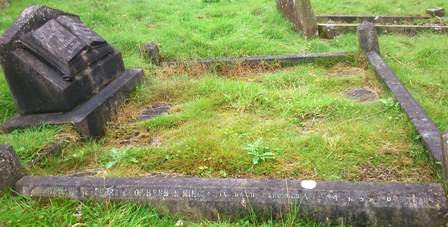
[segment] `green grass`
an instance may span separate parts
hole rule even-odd
[[[102,176],[143,176],[155,173],[208,177],[233,177],[376,181],[433,182],[438,180],[435,164],[430,161],[415,129],[384,87],[379,83],[361,55],[355,54],[345,63],[323,62],[279,69],[275,68],[256,69],[240,66],[223,70],[219,66],[209,71],[199,67],[187,68],[158,68],[146,61],[140,50],[144,42],[153,41],[159,44],[163,58],[168,60],[325,52],[330,51],[357,52],[357,38],[355,34],[342,35],[331,41],[318,39],[306,40],[278,13],[274,0],[223,0],[219,1],[131,0],[116,1],[96,0],[62,1],[10,0],[11,7],[0,11],[0,33],[4,32],[25,8],[34,4],[43,4],[79,15],[84,22],[121,51],[128,68],[145,68],[147,81],[139,87],[115,121],[109,123],[107,137],[98,141],[80,141],[71,126],[45,126],[0,134],[0,142],[13,145],[24,164],[29,163],[35,154],[60,139],[72,141],[56,156],[45,158],[40,164],[26,169],[29,174],[42,175],[63,175],[92,170]],[[446,36],[424,33],[413,37],[394,34],[380,36],[380,46],[384,58],[441,131],[448,130],[448,84],[445,65],[448,60],[448,40]],[[72,225],[79,221],[73,215],[79,206],[86,212],[81,222],[90,225],[120,225],[124,223],[173,226],[180,217],[165,216],[148,207],[140,205],[56,200],[52,201],[37,201],[8,194],[0,198],[0,225],[47,225],[51,224]],[[440,0],[422,1],[386,0],[372,1],[362,0],[328,1],[318,0],[312,2],[316,14],[409,15],[424,14],[425,9],[437,6],[448,8],[448,2]],[[194,222],[187,225],[265,225],[269,226],[284,225],[311,226],[317,223],[290,214],[285,220],[255,221],[254,217],[230,222]],[[2,72],[0,71],[0,119],[4,122],[16,113],[14,102]],[[157,102],[166,102],[172,106],[170,113],[144,122],[135,122],[135,117],[145,108]],[[368,88],[379,94],[379,100],[361,104],[343,97],[343,93],[352,88]],[[245,149],[261,140],[260,153],[250,153]],[[253,157],[272,152],[272,157],[254,164]],[[137,131],[137,136],[128,143],[127,139]]]

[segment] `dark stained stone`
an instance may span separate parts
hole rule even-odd
[[[426,13],[433,17],[444,17],[445,15],[445,9],[440,7],[436,8],[434,8],[428,9],[426,11]]]
[[[19,159],[16,154],[14,149],[8,145],[0,144],[0,193],[5,190],[11,187],[21,178],[25,175],[21,166]]]
[[[292,22],[295,27],[296,28],[304,33],[304,37],[307,39],[315,37],[318,35],[317,22],[311,5],[310,0],[276,0],[277,7],[290,22]]]
[[[152,42],[147,42],[149,43],[145,43],[143,47],[144,49],[144,53],[146,58],[150,60],[150,62],[158,66],[162,65],[161,64],[161,60],[160,51],[158,45]]]
[[[69,177],[25,177],[15,184],[15,190],[24,195],[35,197],[60,197],[86,200],[90,199],[123,201],[144,202],[167,212],[184,215],[197,219],[205,218],[216,219],[238,218],[253,212],[259,217],[272,218],[280,218],[293,209],[300,209],[299,213],[328,224],[342,224],[360,226],[444,226],[447,209],[445,194],[441,186],[437,184],[407,183],[340,182],[335,182],[284,180],[215,179],[154,177],[142,178],[91,178]]]
[[[103,125],[113,109],[105,111],[95,111],[95,107],[116,107],[112,104],[103,105],[106,100],[117,102],[123,97],[101,91],[112,86],[109,90],[128,90],[125,84],[116,81],[129,82],[129,77],[140,77],[141,72],[125,70],[124,64],[120,53],[92,30],[83,24],[77,16],[43,6],[33,6],[26,9],[16,21],[0,38],[0,60],[7,82],[16,104],[19,115],[0,127],[4,129],[11,129],[46,123],[50,124],[75,123],[85,137],[95,136],[103,134]],[[92,112],[100,112],[105,115],[92,118]],[[84,120],[82,116],[75,116],[75,113],[84,114]],[[104,95],[106,93],[107,97],[95,97],[100,94]],[[101,102],[93,102],[89,100],[96,100]],[[90,123],[80,123],[85,120]],[[88,102],[91,106],[85,107]],[[90,109],[86,112],[81,111]]]
[[[345,95],[347,98],[362,102],[374,101],[378,99],[378,97],[373,91],[363,88],[359,89],[353,89],[346,92],[345,91]]]
[[[378,51],[379,49],[377,42],[376,31],[375,27],[371,24],[367,22],[362,24],[358,30],[363,31],[358,34],[361,47],[365,54],[370,64],[375,71],[379,79],[386,85],[396,98],[404,112],[406,113],[420,135],[428,151],[436,162],[443,162],[441,137],[441,133],[439,130],[402,83],[382,58]]]
[[[153,105],[141,113],[139,117],[138,116],[138,120],[147,120],[163,114],[166,113],[168,113],[170,109],[170,107],[168,104],[164,103],[159,103]]]
[[[372,50],[377,52],[379,55],[380,51],[378,40],[378,36],[377,31],[374,24],[366,21],[363,21],[358,27],[358,31],[359,43],[361,46],[363,50],[368,51]]]

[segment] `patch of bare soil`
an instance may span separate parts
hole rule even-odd
[[[336,64],[332,67],[326,71],[324,75],[328,76],[329,77],[333,77],[352,76],[360,76],[364,75],[365,71],[363,68],[355,67],[352,66],[352,65],[345,63],[339,63],[337,64]]]
[[[167,78],[174,75],[179,75],[186,74],[190,77],[194,78],[198,78],[204,75],[211,74],[217,74],[226,77],[245,77],[251,75],[257,75],[261,74],[275,71],[281,68],[281,64],[270,64],[266,63],[254,64],[250,64],[242,62],[238,62],[240,63],[230,64],[218,63],[210,65],[200,64],[181,64],[163,67],[158,69],[156,74],[160,78]]]
[[[404,171],[404,168],[399,166],[395,167],[389,167],[382,165],[376,166],[370,163],[366,163],[358,166],[358,170],[355,176],[351,176],[358,181],[362,181],[379,182],[377,181],[386,182],[399,182],[405,180],[411,173]],[[430,170],[421,168],[415,168],[412,174],[413,179],[417,174],[419,177],[419,182],[432,182],[432,178],[433,174]]]

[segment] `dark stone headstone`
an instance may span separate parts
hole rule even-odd
[[[374,24],[370,22],[364,21],[359,25],[357,30],[358,30],[359,43],[361,46],[363,50],[368,51],[372,50],[380,54],[380,50],[379,46],[378,37],[377,31]]]
[[[276,0],[277,6],[278,8],[290,22],[292,22],[296,28],[304,33],[304,37],[307,39],[315,37],[318,35],[318,31],[317,22],[311,5],[310,0]]]
[[[21,178],[25,175],[19,160],[13,148],[8,145],[0,144],[0,193],[5,190],[11,187]]]
[[[360,226],[443,226],[446,219],[447,207],[445,195],[441,186],[437,184],[403,183],[345,182],[300,181],[294,180],[270,180],[224,179],[176,178],[160,177],[136,178],[91,178],[69,177],[25,177],[16,183],[15,191],[33,197],[60,197],[86,200],[90,199],[124,201],[143,202],[172,213],[185,215],[199,219],[203,218],[216,219],[240,218],[253,212],[260,218],[280,218],[289,212],[296,212],[328,224],[342,224]]]
[[[160,51],[158,45],[154,43],[150,42],[146,43],[145,43],[143,47],[144,48],[143,52],[144,52],[146,58],[150,60],[150,62],[158,66],[162,65],[161,64],[161,62]]]
[[[170,107],[168,104],[164,103],[159,103],[153,105],[149,108],[142,112],[138,118],[138,120],[147,120],[155,117],[165,113],[168,113],[170,109]]]
[[[433,17],[444,17],[445,15],[445,9],[440,7],[436,8],[434,8],[428,9],[426,10],[427,14],[428,14]]]
[[[355,100],[360,102],[364,102],[373,101],[378,99],[378,96],[372,91],[367,89],[361,88],[363,89],[353,89],[346,92],[345,95],[347,98]]]
[[[34,116],[37,121],[44,119],[50,124],[58,120],[50,114],[60,114],[57,119],[67,118],[66,115],[80,108],[101,93],[105,89],[123,76],[133,78],[141,77],[142,72],[125,70],[121,55],[118,51],[92,30],[83,24],[77,16],[42,6],[33,6],[26,9],[17,20],[0,38],[0,62],[10,89],[15,101],[19,115],[26,118],[16,118],[14,123],[8,126],[26,127],[29,123],[24,120]],[[93,120],[88,120],[91,133],[83,134],[88,137],[98,136],[93,131],[103,131],[96,127],[104,127],[98,124],[92,125]],[[125,84],[115,84],[116,87],[123,88]],[[96,108],[104,103],[95,103]]]

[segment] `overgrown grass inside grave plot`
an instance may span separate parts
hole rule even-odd
[[[297,67],[278,72],[271,70],[252,75],[252,71],[237,70],[228,74],[229,78],[223,79],[211,73],[197,73],[175,69],[159,69],[159,74],[153,75],[154,68],[144,62],[139,50],[142,43],[151,40],[161,44],[162,55],[168,59],[181,58],[234,56],[356,50],[356,36],[352,34],[342,35],[331,41],[319,40],[304,41],[277,10],[273,1],[222,1],[212,4],[199,1],[183,1],[173,5],[171,1],[136,1],[131,2],[105,1],[82,1],[62,4],[58,1],[33,1],[78,14],[90,26],[122,51],[128,66],[147,68],[148,87],[142,87],[130,105],[126,106],[122,121],[111,124],[108,137],[100,142],[76,143],[64,150],[59,157],[52,158],[31,170],[40,174],[64,174],[91,169],[113,176],[140,175],[157,172],[171,172],[175,174],[216,177],[273,177],[308,178],[328,180],[370,180],[431,181],[430,165],[415,131],[397,105],[376,81],[371,71],[350,74],[358,69],[345,65],[338,65],[326,69],[321,65]],[[411,90],[420,100],[428,100],[425,107],[441,129],[445,129],[446,90],[441,72],[444,60],[437,60],[437,53],[443,53],[443,47],[433,54],[434,43],[443,43],[446,37],[425,34],[412,38],[397,35],[381,37],[383,53],[397,71],[408,70],[406,74],[418,79],[417,89]],[[0,141],[14,145],[26,163],[33,155],[71,131],[68,127],[44,127],[0,135]],[[130,119],[145,107],[158,102],[166,102],[173,106],[170,114],[142,123],[135,123]],[[344,99],[341,94],[352,88],[369,88],[380,95],[380,100],[365,104]],[[3,31],[30,2],[12,2],[12,6],[1,13]],[[15,114],[12,99],[3,80],[2,101],[6,104],[3,120]],[[438,87],[436,99],[424,94]],[[395,37],[402,39],[404,44],[397,47],[393,46]],[[421,78],[427,74],[432,76],[430,81]],[[316,2],[316,11],[324,9]],[[256,147],[252,151],[244,148]],[[414,79],[405,83],[413,84]],[[420,9],[416,7],[408,11]]]
[[[221,77],[209,72],[184,71],[177,69],[157,69],[145,62],[139,51],[143,42],[154,41],[160,45],[163,57],[167,59],[178,59],[307,53],[331,51],[357,51],[357,39],[355,34],[340,35],[334,40],[304,40],[276,9],[274,0],[220,1],[211,4],[201,0],[180,1],[176,0],[70,1],[10,0],[11,7],[0,11],[0,34],[10,25],[24,8],[33,4],[43,4],[80,15],[83,21],[121,51],[128,67],[145,68],[148,82],[140,87],[115,121],[110,124],[107,137],[99,141],[72,142],[57,155],[44,158],[40,164],[27,169],[28,174],[43,175],[59,175],[88,172],[102,176],[140,176],[154,173],[208,177],[301,178],[331,180],[404,181],[435,181],[432,166],[416,133],[406,116],[374,78],[372,71],[357,63],[330,66],[312,65],[299,66],[277,71],[273,70],[249,71],[238,69]],[[415,37],[396,35],[380,36],[380,44],[384,57],[441,130],[447,130],[447,84],[444,67],[448,60],[446,36],[422,34]],[[39,203],[33,200],[3,196],[0,205],[0,225],[25,223],[46,225],[56,223],[76,223],[76,208],[82,203],[76,202],[54,201],[50,203]],[[448,7],[446,1],[437,0],[425,1],[366,0],[335,2],[312,0],[316,14],[365,14],[398,15],[423,14],[425,9],[434,6]],[[100,205],[88,203],[83,205],[85,215],[82,223],[141,223],[173,225],[179,220],[173,217],[163,217],[152,210],[135,205]],[[55,127],[44,126],[0,135],[0,143],[13,144],[25,165],[46,147],[62,138],[77,141],[77,135],[69,126]],[[172,105],[171,114],[137,124],[133,119],[146,107],[157,102],[166,102]],[[343,98],[341,94],[350,88],[366,87],[378,93],[380,100],[369,103],[359,103]],[[3,76],[0,74],[0,119],[4,121],[15,114],[15,107]],[[238,224],[243,226],[253,224],[247,220],[241,220]],[[206,226],[214,223],[199,223]]]
[[[151,174],[167,174],[206,177],[229,177],[311,179],[328,180],[432,182],[434,176],[426,154],[405,114],[399,109],[398,104],[385,93],[372,72],[346,63],[339,63],[332,66],[324,67],[310,64],[281,70],[243,76],[224,77],[208,72],[204,75],[174,74],[166,76],[169,69],[163,70],[139,89],[132,100],[123,110],[120,117],[108,127],[108,136],[100,142],[73,145],[65,150],[64,157],[52,158],[43,164],[43,173],[71,174],[88,170],[107,176],[139,176]],[[147,107],[156,103],[169,103],[172,107],[170,113],[142,122],[135,121],[136,116]],[[344,93],[355,88],[364,88],[378,94],[379,100],[363,103],[344,98]]]

